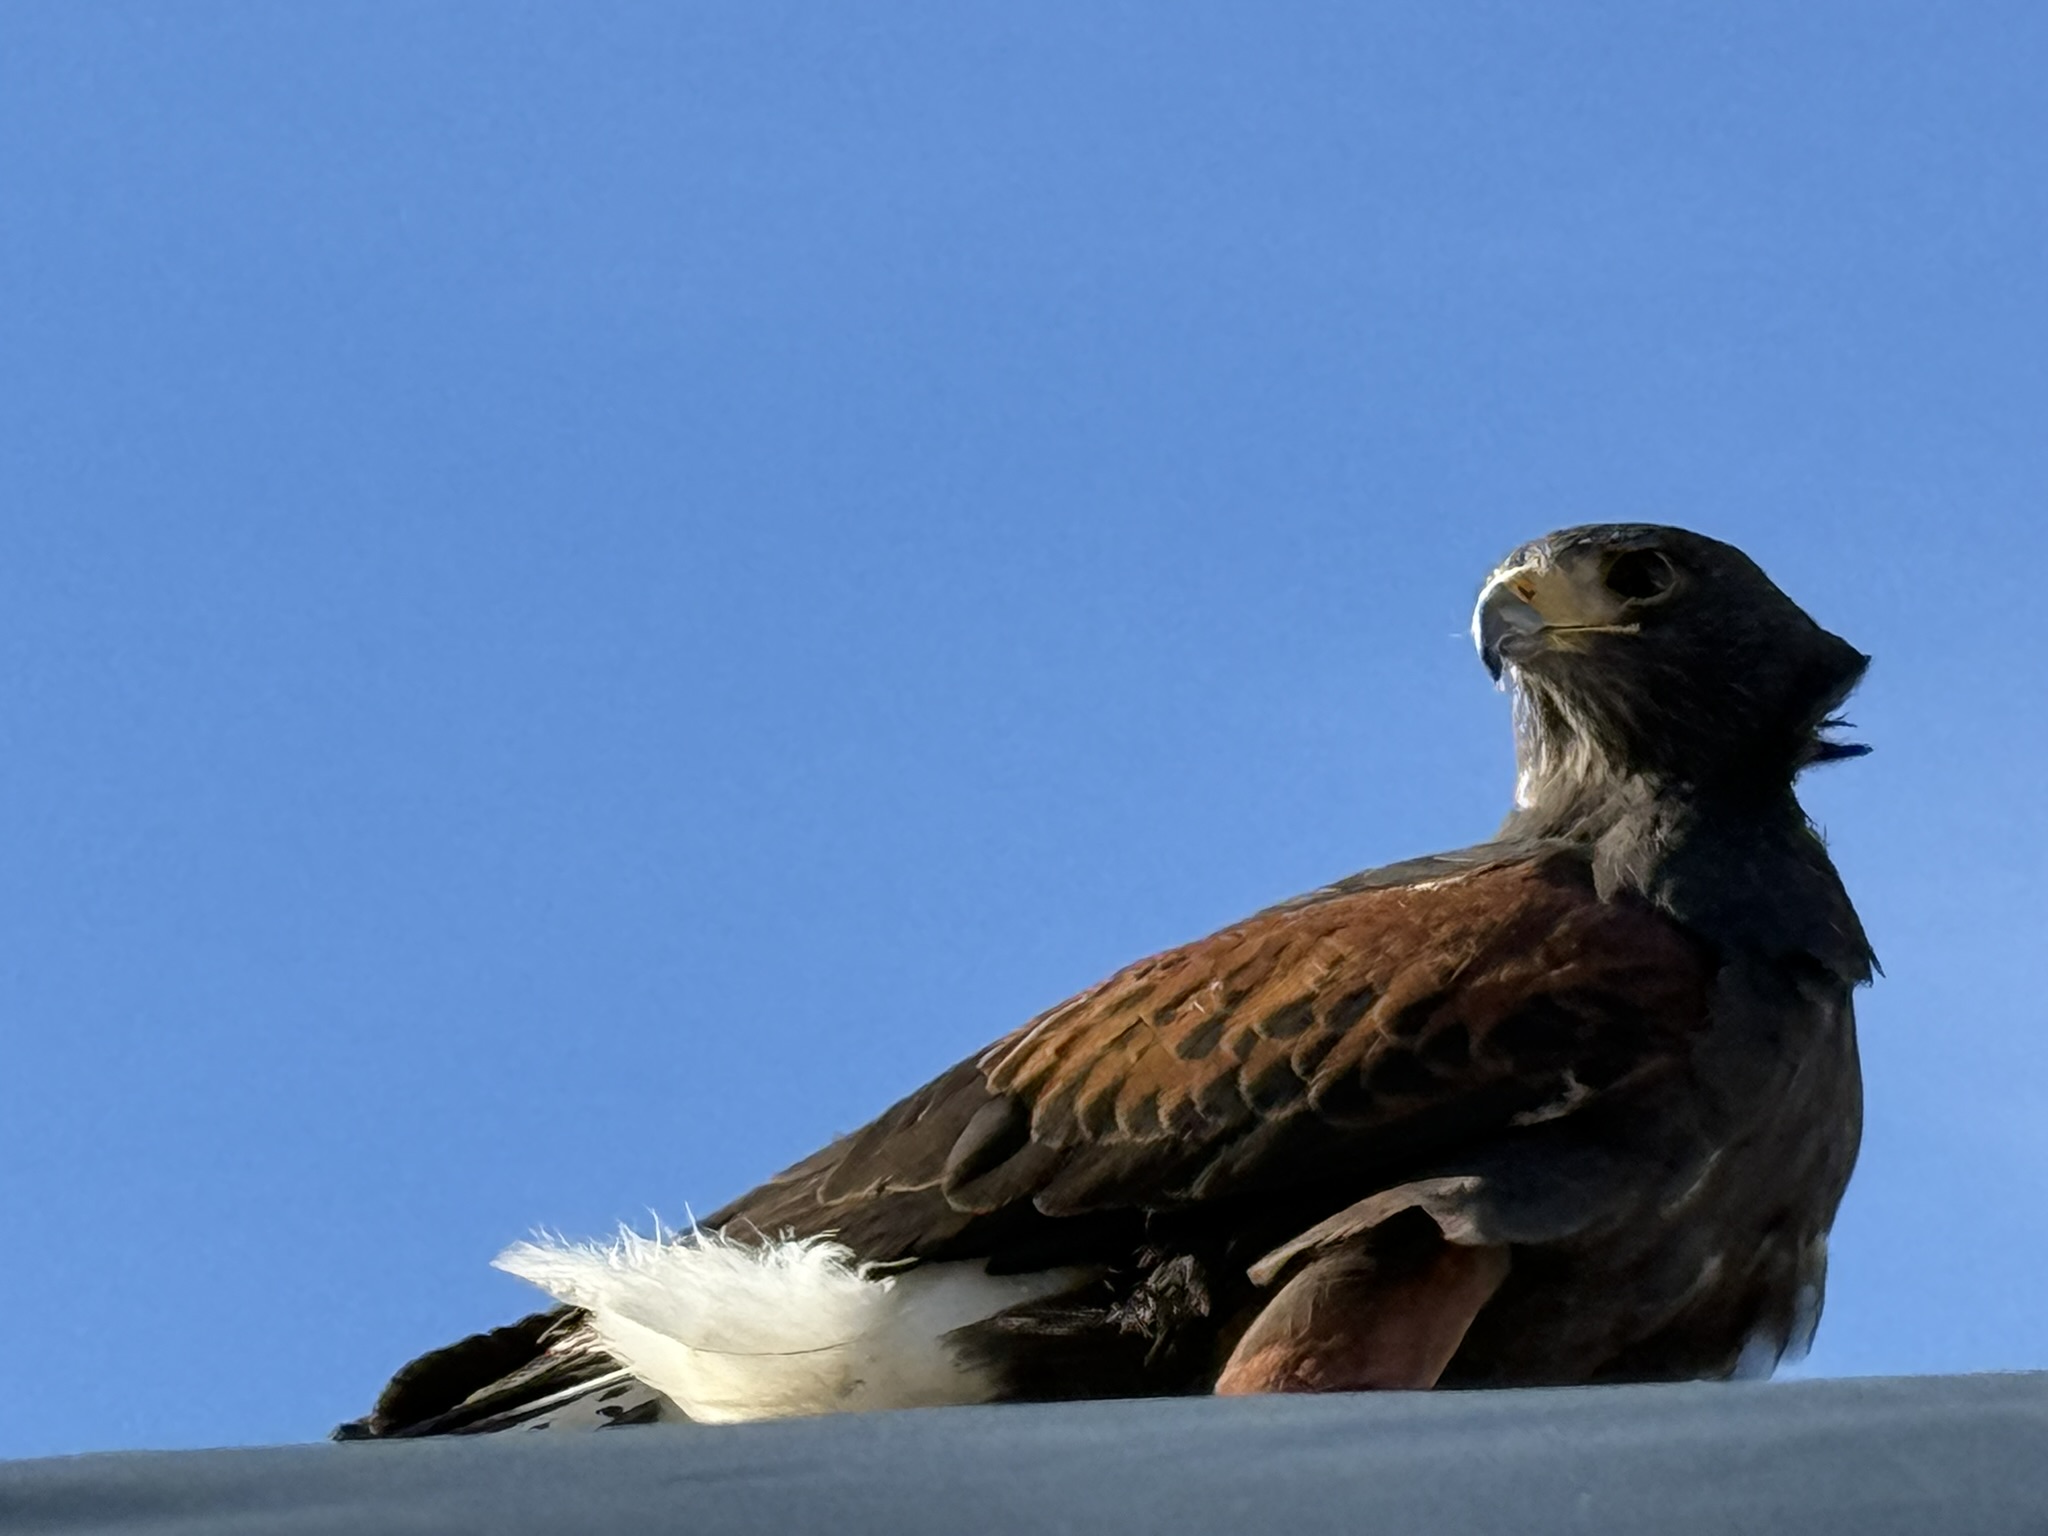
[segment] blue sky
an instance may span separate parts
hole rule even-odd
[[[2038,674],[2048,536],[2048,11],[2028,5],[1803,5],[161,5],[15,0],[0,23],[0,1021],[0,1207],[9,1235],[0,1454],[304,1439],[361,1410],[397,1363],[535,1300],[486,1261],[538,1223],[580,1234],[715,1205],[1052,1001],[1131,959],[1355,868],[1482,838],[1507,804],[1509,728],[1462,631],[1479,578],[1515,542],[1581,520],[1674,520],[1741,543],[1822,620],[1877,656],[1852,715],[1877,752],[1809,784],[1888,973],[1862,1000],[1870,1124],[1811,1372],[2048,1367],[2048,1055],[2038,981],[2048,855]]]

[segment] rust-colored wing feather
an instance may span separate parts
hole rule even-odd
[[[876,1119],[709,1219],[805,1232],[841,1231],[868,1258],[937,1256],[992,1223],[1132,1210],[1154,1212],[1315,1184],[1363,1193],[1465,1142],[1568,1113],[1630,1081],[1676,1068],[1704,1017],[1710,962],[1694,939],[1643,903],[1599,899],[1582,856],[1562,852],[1493,865],[1437,881],[1325,892],[1130,966],[959,1065]]]

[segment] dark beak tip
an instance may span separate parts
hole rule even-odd
[[[1507,651],[1511,642],[1541,633],[1545,626],[1541,616],[1523,600],[1505,588],[1496,588],[1481,605],[1476,618],[1475,637],[1482,662],[1495,682],[1501,681],[1509,658]]]

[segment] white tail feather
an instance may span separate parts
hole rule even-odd
[[[518,1243],[499,1255],[495,1265],[588,1312],[590,1333],[620,1364],[700,1422],[726,1422],[832,1412],[987,1401],[998,1385],[988,1373],[961,1361],[944,1335],[1008,1308],[1075,1288],[1088,1272],[1070,1269],[991,1277],[978,1262],[921,1265],[892,1274],[858,1262],[849,1248],[825,1238],[741,1242],[712,1232],[651,1239],[624,1229],[611,1244]]]

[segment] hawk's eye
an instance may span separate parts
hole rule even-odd
[[[1608,589],[1617,595],[1632,601],[1649,601],[1665,595],[1676,582],[1676,572],[1668,557],[1651,550],[1626,551],[1615,557],[1604,572],[1603,580]]]

